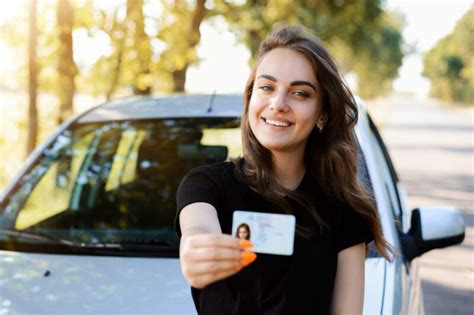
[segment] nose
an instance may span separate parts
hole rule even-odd
[[[269,101],[269,108],[272,110],[280,112],[284,112],[288,111],[289,108],[286,102],[286,95],[283,93],[275,93],[271,99]]]

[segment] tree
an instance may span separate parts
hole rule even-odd
[[[145,21],[143,11],[144,0],[127,0],[127,11],[125,25],[127,30],[126,51],[125,60],[127,67],[124,72],[124,79],[125,83],[131,85],[134,95],[151,95],[152,80],[150,72],[151,59],[152,55],[152,49],[149,37],[145,31]]]
[[[384,13],[380,19],[378,27],[374,29],[372,34],[364,41],[365,45],[359,49],[353,58],[348,58],[351,65],[350,68],[357,74],[358,84],[357,90],[360,95],[365,98],[373,98],[379,95],[383,95],[391,90],[393,80],[398,76],[398,70],[401,65],[403,57],[402,47],[403,41],[401,34],[401,25],[390,15]]]
[[[423,62],[424,66],[423,75],[431,80],[431,87],[430,94],[435,97],[448,101],[459,101],[474,104],[474,64],[472,54],[473,54],[474,40],[472,35],[474,32],[474,9],[470,9],[456,24],[454,31],[441,39],[425,54]]]
[[[29,93],[28,118],[28,131],[26,149],[26,155],[29,155],[34,149],[36,145],[38,132],[37,93],[37,78],[38,74],[36,58],[37,32],[36,18],[37,14],[37,0],[30,0],[30,18],[29,39],[28,54],[29,76],[29,85],[28,89]]]
[[[186,73],[189,67],[198,62],[196,48],[200,41],[201,35],[200,30],[200,26],[206,16],[207,10],[205,6],[205,0],[195,0],[194,6],[187,1],[183,0],[176,0],[172,1],[163,1],[164,6],[161,23],[164,25],[157,37],[162,40],[167,46],[160,56],[159,67],[161,71],[170,74],[172,82],[170,90],[174,92],[185,92]]]
[[[108,35],[112,49],[112,54],[99,58],[92,70],[90,81],[95,82],[92,87],[94,94],[105,93],[107,99],[111,99],[118,90],[129,87],[134,95],[147,95],[151,94],[153,82],[152,63],[152,48],[149,35],[145,31],[145,17],[143,13],[144,0],[127,0],[125,8],[118,5],[110,17],[106,11],[101,11],[99,16],[96,20],[96,25],[92,25],[91,33],[103,32]],[[120,18],[123,9],[125,9],[125,14],[123,18]]]
[[[108,24],[106,14],[102,12],[101,26],[99,27],[109,36],[113,50],[112,55],[102,57],[97,61],[93,68],[91,82],[95,82],[94,89],[96,93],[105,93],[106,99],[110,100],[115,92],[119,85],[119,80],[122,70],[122,65],[125,48],[125,43],[127,35],[125,25],[119,21],[117,17],[119,8],[115,8],[111,22]]]
[[[73,10],[68,0],[58,0],[57,7],[57,23],[59,44],[57,53],[58,63],[57,72],[58,70],[57,83],[57,93],[59,101],[59,112],[57,121],[59,125],[73,114],[73,101],[75,90],[75,76],[77,75],[78,71],[73,58],[73,44],[72,33],[74,22]]]
[[[249,50],[251,56],[249,62],[253,62],[257,53],[260,42],[268,35],[272,28],[281,24],[298,23],[299,19],[298,14],[298,3],[289,1],[281,0],[270,1],[266,0],[248,0],[242,3],[238,4],[223,0],[224,1],[216,1],[212,14],[215,15],[223,15],[228,23],[230,29],[237,37]]]
[[[372,97],[385,91],[391,86],[391,81],[395,78],[403,56],[401,49],[402,39],[400,32],[401,26],[396,24],[381,8],[381,2],[377,0],[345,1],[335,1],[297,0],[293,1],[279,0],[272,1],[264,0],[248,0],[240,4],[235,4],[224,0],[216,2],[213,14],[221,14],[225,16],[232,30],[237,36],[251,51],[251,64],[257,52],[259,43],[266,37],[273,27],[283,24],[302,24],[316,33],[340,62],[346,72],[353,71],[358,75],[359,93],[366,97]]]
[[[301,24],[313,30],[324,42],[328,43],[335,39],[342,39],[352,46],[357,47],[362,46],[361,40],[374,24],[377,17],[382,13],[379,0],[365,0],[348,2],[340,1],[334,1],[298,0],[294,1],[278,0],[273,1],[263,0],[248,0],[241,4],[233,4],[227,1],[216,1],[215,14],[221,14],[226,17],[231,29],[246,46],[251,50],[252,59],[256,54],[258,45],[267,35],[273,27],[284,24]]]

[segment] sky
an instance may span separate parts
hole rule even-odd
[[[405,57],[402,66],[399,70],[399,76],[394,82],[394,89],[398,91],[411,92],[420,97],[425,97],[429,89],[429,81],[421,76],[422,68],[422,54],[431,48],[440,39],[452,31],[456,22],[473,5],[471,0],[385,0],[385,7],[390,10],[395,10],[404,14],[406,23],[403,33],[404,38],[407,43],[416,47],[416,52]],[[212,25],[206,23],[201,27],[202,35],[201,43],[198,48],[198,53],[203,62],[188,69],[186,89],[191,93],[208,92],[241,92],[245,84],[249,72],[248,63],[249,54],[245,47],[238,43],[233,35],[229,33],[223,19],[219,18],[213,21]],[[85,49],[76,51],[74,56],[77,63],[85,65],[90,61],[109,51],[107,39],[105,35],[92,39],[88,38],[86,32],[77,31],[74,35],[75,47],[89,47]],[[15,11],[24,10],[24,4],[27,0],[12,1],[0,0],[0,24]],[[0,71],[7,73],[11,71],[16,58],[10,50],[2,43],[0,37]],[[113,5],[118,2],[115,0],[101,0],[101,3]],[[347,78],[349,83],[354,82],[350,74]],[[159,48],[159,43],[154,44]]]

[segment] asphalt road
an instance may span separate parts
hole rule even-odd
[[[434,250],[417,259],[420,269],[426,314],[474,314],[474,127],[474,108],[448,108],[433,100],[420,100],[407,96],[393,96],[389,98],[369,103],[369,109],[380,128],[383,137],[389,150],[401,181],[407,191],[409,205],[411,209],[421,205],[452,205],[458,207],[462,212],[466,227],[466,236],[464,242],[460,245],[440,250]]]

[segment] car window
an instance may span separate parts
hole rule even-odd
[[[369,116],[370,133],[369,131],[371,147],[374,149],[376,165],[377,170],[383,180],[384,186],[384,193],[386,197],[385,200],[389,201],[388,207],[392,212],[396,221],[397,226],[399,230],[402,230],[402,226],[400,201],[397,189],[397,176],[387,150],[379,133],[374,123]]]
[[[121,185],[132,182],[135,178],[137,165],[138,149],[147,135],[146,130],[129,129],[131,130],[123,130],[117,149],[113,158],[110,172],[106,182],[105,190],[110,191],[116,189]]]
[[[239,124],[239,118],[181,118],[177,119],[158,119],[154,120],[80,124],[62,133],[34,166],[20,181],[20,187],[10,199],[1,218],[1,226],[22,230],[37,231],[76,242],[119,242],[136,240],[165,242],[177,246],[179,241],[173,227],[176,210],[175,200],[176,190],[181,179],[190,169],[200,165],[220,162],[242,154]]]
[[[27,183],[30,183],[38,178],[38,182],[27,197],[21,211],[19,212],[15,222],[15,228],[20,230],[25,229],[57,215],[68,208],[69,201],[72,184],[76,180],[80,167],[84,161],[89,146],[93,138],[93,134],[86,134],[71,145],[70,140],[71,133],[67,131],[63,135],[59,136],[53,147],[45,152],[45,157],[35,170],[30,174]],[[58,158],[60,151],[69,150],[63,158]],[[51,198],[45,198],[45,196],[55,196]]]

